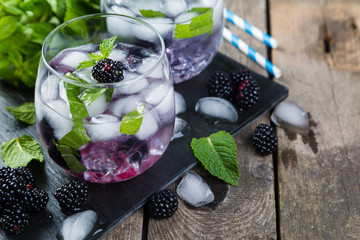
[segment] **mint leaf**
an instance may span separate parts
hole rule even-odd
[[[139,10],[139,11],[143,17],[148,18],[164,17],[166,17],[166,15],[160,11],[148,10],[143,9]]]
[[[71,148],[65,145],[57,144],[56,145],[57,148],[60,152],[62,157],[65,161],[70,170],[75,173],[79,173],[83,172],[87,170],[85,166],[77,159],[73,153]]]
[[[106,101],[109,102],[111,102],[112,97],[114,90],[114,88],[108,88],[105,92]]]
[[[6,107],[6,108],[9,112],[15,116],[15,118],[30,125],[35,124],[35,106],[33,102],[28,102],[18,107]]]
[[[100,45],[100,51],[103,56],[103,59],[108,58],[110,54],[113,49],[113,46],[115,41],[117,37],[118,36],[114,36],[108,39],[104,39],[104,40]]]
[[[83,61],[82,63],[81,61],[77,67],[77,70],[79,70],[87,68],[95,65],[96,64],[95,61]]]
[[[70,111],[71,112],[75,127],[76,126],[81,126],[82,128],[82,119],[86,118],[89,116],[86,108],[84,104],[79,98],[79,96],[81,92],[81,88],[78,86],[68,83],[66,83],[66,91],[69,103]]]
[[[219,132],[212,134],[208,137],[199,139],[193,138],[191,144],[193,151],[195,156],[211,174],[219,178],[232,185],[237,186],[238,184],[238,180],[240,175],[238,167],[237,156],[237,150],[236,145],[234,140],[230,134],[224,131],[219,131]]]
[[[40,149],[38,142],[28,135],[24,134],[23,136],[16,138],[10,140],[2,143],[1,148],[1,153],[4,164],[10,167],[14,168],[22,166],[26,166],[30,161],[34,159],[43,162],[43,155]]]
[[[190,24],[177,24],[175,28],[175,38],[178,39],[190,38],[208,33],[208,35],[211,35],[213,31],[212,29],[213,25],[212,14],[213,16],[213,9],[210,10],[202,14],[191,19],[191,20]],[[202,9],[203,8],[194,8],[188,11],[201,11],[197,9]]]
[[[123,116],[122,121],[120,128],[120,132],[124,134],[132,135],[137,133],[142,123],[145,106],[145,103],[136,108],[135,110]]]
[[[196,8],[193,8],[187,11],[190,12],[194,12],[199,14],[203,14],[211,10],[211,8],[207,7],[200,7]]]
[[[94,89],[86,89],[82,92],[79,94],[79,98],[84,104],[88,106],[102,95],[108,89],[104,88],[99,88],[101,89],[96,88]]]
[[[10,36],[16,31],[17,25],[17,21],[15,17],[11,16],[0,17],[0,40],[6,39],[6,38]]]
[[[85,129],[81,126],[76,126],[62,138],[59,142],[59,144],[70,147],[71,149],[75,151],[77,150],[82,146],[91,141],[90,140],[90,139],[86,133]]]
[[[82,83],[87,83],[85,80],[78,78],[72,73],[70,72],[69,72],[64,75],[70,79],[81,82]]]
[[[102,54],[94,53],[88,53],[89,58],[94,61],[99,61],[105,58],[103,56]]]

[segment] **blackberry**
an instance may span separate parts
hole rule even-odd
[[[19,179],[27,185],[35,186],[35,180],[32,174],[28,168],[24,167],[19,167],[15,169],[15,171]]]
[[[104,60],[101,60],[93,67],[92,72],[92,77],[99,82],[104,83],[109,83],[118,82],[122,80],[123,80],[124,76],[123,75],[123,70],[124,68],[120,61],[114,61],[110,59],[102,59]]]
[[[75,179],[69,183],[65,184],[61,187],[57,189],[55,195],[54,195],[58,202],[60,207],[61,207],[62,212],[68,215],[80,211],[80,208],[86,203],[88,198],[87,187],[86,183],[77,179]]]
[[[226,99],[230,101],[234,100],[233,99],[233,87],[228,77],[225,73],[218,71],[217,71],[209,78],[207,86],[209,95]]]
[[[0,219],[0,229],[1,229],[7,233],[13,234],[17,234],[19,233],[28,225],[30,216],[29,215],[23,208],[20,204],[16,204],[11,207],[7,209],[4,210],[1,218]]]
[[[241,71],[231,73],[231,80],[235,87],[235,101],[238,106],[240,111],[246,110],[252,108],[258,102],[259,96],[260,88],[252,72],[245,68],[244,68],[240,70]]]
[[[24,206],[25,210],[30,213],[34,213],[39,212],[45,209],[47,204],[49,200],[48,194],[43,190],[34,188],[36,189],[28,189],[28,190],[25,195],[20,201],[21,205]]]
[[[178,207],[178,200],[176,195],[172,190],[168,189],[164,189],[152,195],[149,199],[147,205],[148,203],[148,208],[150,216],[156,219],[165,219],[170,217],[174,214]]]
[[[259,155],[264,156],[271,154],[276,149],[278,144],[278,140],[272,127],[266,124],[259,124],[256,128],[252,137],[252,142],[255,148]]]

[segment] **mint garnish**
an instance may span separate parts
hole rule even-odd
[[[57,148],[60,152],[62,157],[65,161],[67,165],[72,172],[77,173],[83,172],[87,170],[86,168],[74,155],[71,148],[65,145],[57,144],[56,145]]]
[[[139,10],[139,11],[143,17],[148,18],[164,17],[166,17],[166,15],[160,11],[148,10],[143,9]]]
[[[15,116],[15,118],[30,125],[35,124],[35,106],[33,102],[27,102],[18,107],[6,107],[6,108],[9,112]]]
[[[24,134],[23,136],[16,138],[10,140],[2,143],[1,148],[1,153],[3,160],[4,164],[12,168],[20,167],[22,166],[26,166],[30,161],[34,159],[40,161],[38,162],[43,162],[44,157],[40,149],[38,142],[28,135]]]
[[[82,125],[80,126],[76,126],[62,138],[59,142],[59,144],[70,147],[71,149],[75,151],[79,149],[82,146],[91,141],[91,140],[86,133],[86,132]]]
[[[213,25],[213,21],[212,17],[213,13],[213,9],[209,8],[193,8],[188,11],[189,12],[195,12],[200,14],[202,14],[193,18],[192,17],[190,24],[177,24],[175,30],[175,38],[178,39],[190,38],[193,37],[208,33],[208,35],[211,35],[213,31],[212,29]]]
[[[106,39],[103,40],[99,47],[100,51],[101,54],[95,53],[88,53],[88,55],[91,60],[92,61],[86,61],[80,62],[78,66],[77,67],[77,71],[86,68],[93,66],[99,61],[109,57],[110,54],[113,49],[113,46],[117,36],[113,36],[113,37]]]
[[[230,134],[224,131],[219,131],[219,132],[212,134],[208,137],[199,139],[193,138],[191,144],[193,151],[195,156],[211,174],[217,177],[234,186],[238,186],[238,180],[240,175],[238,167],[237,156],[237,150],[236,145],[234,140]]]
[[[120,128],[120,132],[124,134],[132,135],[137,133],[139,130],[142,123],[145,106],[145,103],[136,108],[135,110],[123,116],[122,121]]]

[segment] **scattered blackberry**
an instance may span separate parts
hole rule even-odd
[[[123,75],[123,70],[124,68],[120,61],[114,61],[110,59],[104,59],[100,61],[93,67],[92,72],[92,74],[93,78],[99,82],[104,83],[109,83],[118,82],[122,80],[123,80],[124,76]]]
[[[208,82],[207,86],[209,94],[212,96],[223,98],[228,100],[231,101],[233,100],[233,87],[228,77],[225,73],[218,71],[212,75],[208,81]]]
[[[30,213],[40,212],[40,211],[45,209],[49,199],[48,195],[44,190],[38,189],[28,189],[28,190],[25,195],[20,201],[21,205]]]
[[[28,225],[30,216],[29,215],[22,207],[20,204],[16,204],[9,208],[5,209],[0,219],[0,229],[1,229],[7,233],[13,234],[17,234],[19,233]]]
[[[259,155],[264,156],[271,154],[276,149],[278,144],[278,140],[272,127],[266,124],[259,124],[256,128],[252,137],[252,142],[256,150],[259,154]]]
[[[69,183],[65,184],[60,188],[57,189],[55,195],[54,195],[58,202],[61,208],[62,212],[68,215],[80,211],[80,209],[86,202],[88,198],[87,190],[87,186],[85,182],[77,179],[75,179]]]
[[[156,219],[163,219],[171,217],[174,214],[178,207],[178,200],[176,195],[172,190],[168,189],[164,189],[152,195],[149,199],[147,205],[148,203],[148,208],[150,216]]]
[[[240,111],[241,111],[252,108],[257,102],[259,98],[259,96],[260,88],[255,79],[254,75],[250,71],[245,68],[243,68],[243,69],[237,72],[233,72],[231,75],[231,80],[236,87],[235,92],[235,101],[238,106]]]

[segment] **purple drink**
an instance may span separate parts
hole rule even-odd
[[[145,44],[137,38],[127,39],[119,34],[117,38],[124,41],[115,41],[111,52],[107,58],[122,63],[123,80],[116,82],[99,83],[92,75],[93,66],[78,68],[82,63],[91,62],[91,56],[102,56],[101,45],[90,39],[76,47],[70,46],[59,47],[54,57],[45,53],[46,49],[54,49],[59,43],[54,36],[62,38],[69,29],[66,24],[53,31],[44,43],[43,52],[43,58],[40,65],[35,92],[36,116],[36,125],[42,144],[54,161],[69,173],[78,178],[93,182],[102,183],[119,182],[136,176],[147,170],[161,157],[168,145],[173,131],[175,114],[173,85],[165,55],[163,43],[159,36],[153,45]],[[104,14],[95,16],[95,20],[104,23],[97,26],[106,26],[108,19],[121,19],[137,26],[140,25],[147,29],[152,27],[135,19]],[[70,22],[85,21],[94,20],[94,15]],[[98,30],[101,37],[110,36],[106,27],[102,32]],[[57,32],[61,32],[61,36],[56,36]],[[132,44],[130,40],[134,41],[136,45]]]
[[[116,0],[101,0],[101,8],[103,12],[123,14],[129,16],[141,18],[153,25],[159,32],[165,41],[166,51],[170,64],[174,81],[175,83],[179,83],[195,76],[201,72],[212,60],[216,53],[221,40],[224,22],[223,15],[223,0]],[[127,29],[127,34],[137,35],[137,29],[132,29],[122,24],[113,23],[112,32],[122,31],[123,27]],[[147,40],[148,36],[145,34],[142,39]]]

